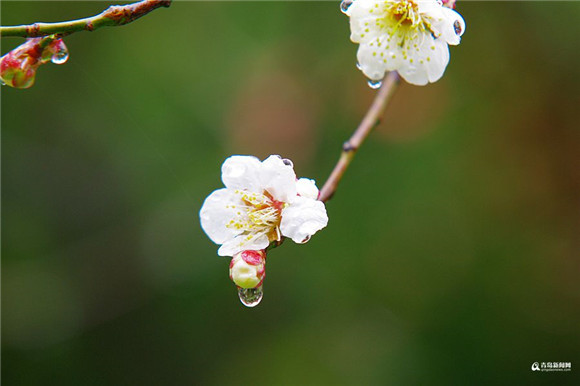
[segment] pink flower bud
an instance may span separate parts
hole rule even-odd
[[[58,64],[64,63],[68,58],[68,51],[62,39],[56,39],[49,37],[29,39],[24,43],[0,58],[0,79],[7,85],[11,87],[23,89],[31,87],[34,83],[37,69],[43,64],[49,61]]]
[[[234,255],[230,264],[230,278],[239,288],[255,288],[262,285],[265,275],[265,262],[266,254],[264,250],[255,251],[253,250],[245,250]]]
[[[452,9],[456,8],[455,7],[456,0],[442,0],[443,6]]]
[[[30,87],[34,84],[36,72],[41,63],[37,57],[27,54],[29,53],[19,51],[18,48],[0,58],[0,79],[7,85],[12,87],[25,89]]]

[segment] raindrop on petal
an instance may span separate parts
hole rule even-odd
[[[291,160],[287,159],[282,159],[282,160],[284,164],[293,168],[293,162]]]
[[[66,48],[55,53],[51,58],[52,63],[57,64],[63,64],[68,60],[69,56],[68,51],[67,52]]]
[[[238,295],[241,302],[247,307],[254,307],[258,305],[261,301],[263,296],[263,286],[261,285],[255,288],[244,288],[238,287]]]
[[[362,67],[360,63],[357,61],[356,63],[356,67],[357,69],[362,71]]]
[[[380,80],[370,80],[367,82],[370,88],[375,89],[379,89],[382,85],[382,81]]]
[[[303,244],[307,242],[311,239],[311,236],[309,235],[307,236],[305,236],[307,237],[303,239],[300,243]]]
[[[343,0],[340,5],[340,8],[343,13],[346,13],[351,5],[353,4],[353,0]]]
[[[462,32],[463,32],[461,24],[459,20],[456,20],[453,25],[456,35],[461,36]]]

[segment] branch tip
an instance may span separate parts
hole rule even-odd
[[[101,13],[91,17],[63,22],[51,23],[36,23],[28,25],[0,27],[0,37],[38,37],[57,34],[62,36],[81,31],[93,31],[99,28],[107,26],[118,26],[127,24],[141,17],[158,8],[163,7],[168,8],[171,4],[173,0],[143,0],[138,2],[120,6],[114,5],[109,7]]]

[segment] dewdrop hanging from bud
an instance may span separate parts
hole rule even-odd
[[[235,254],[232,259],[230,265],[230,279],[235,283],[238,288],[238,295],[242,303],[248,307],[254,307],[259,304],[263,296],[262,286],[265,275],[265,262],[266,254],[264,250],[255,251],[253,250],[247,250]]]
[[[68,49],[62,39],[56,39],[49,44],[44,50],[43,55],[43,64],[49,60],[53,63],[58,65],[66,63],[68,61],[69,55]]]
[[[37,70],[42,65],[49,62],[57,64],[62,64],[66,62],[68,58],[68,50],[62,39],[51,36],[46,37],[36,38],[29,39],[24,43],[0,58],[0,78],[3,83],[13,88],[24,89],[31,87],[34,83]]]

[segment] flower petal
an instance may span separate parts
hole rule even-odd
[[[291,165],[287,165],[278,155],[272,155],[262,162],[262,167],[260,173],[260,184],[263,189],[270,193],[275,200],[282,202],[291,202],[296,195],[296,175]]]
[[[375,1],[361,1],[355,0],[345,13],[350,17],[351,41],[355,43],[360,43],[372,40],[381,34],[381,29],[378,27],[377,20],[380,16],[376,9],[379,2]]]
[[[296,181],[297,194],[303,197],[314,199],[314,200],[318,199],[319,191],[314,180],[306,178],[301,178]]]
[[[442,6],[436,16],[428,18],[436,36],[451,45],[457,45],[461,42],[461,37],[465,31],[465,22],[460,14],[453,10]]]
[[[328,218],[324,204],[320,201],[298,196],[293,203],[282,211],[282,218],[280,228],[283,236],[291,238],[295,243],[304,243],[315,233],[326,226],[328,222]]]
[[[246,190],[254,192],[261,192],[260,186],[259,173],[261,169],[261,163],[259,159],[252,156],[234,155],[225,160],[222,166],[222,181],[227,188],[234,189]]]
[[[399,74],[409,83],[417,85],[424,85],[430,82],[434,82],[441,78],[449,61],[449,50],[446,42],[440,39],[434,39],[432,35],[426,35],[422,34],[415,37],[405,43],[405,49],[408,54],[404,61],[404,63],[398,70]]]
[[[429,15],[437,14],[442,7],[442,2],[438,0],[421,0],[417,2],[417,4],[419,13],[422,16]]]
[[[245,250],[260,250],[264,249],[269,245],[269,241],[267,235],[263,234],[251,234],[249,235],[241,234],[225,242],[218,250],[218,256],[232,256],[236,254]]]
[[[209,195],[204,202],[200,211],[200,221],[203,230],[214,243],[221,244],[233,238],[237,235],[244,231],[243,229],[227,226],[238,219],[239,219],[240,207],[243,204],[239,198],[234,192],[224,188],[216,190]]]
[[[358,61],[360,70],[371,80],[378,81],[383,79],[387,70],[387,63],[385,62],[384,53],[377,51],[376,47],[371,46],[367,43],[360,44],[357,54],[357,61]]]

